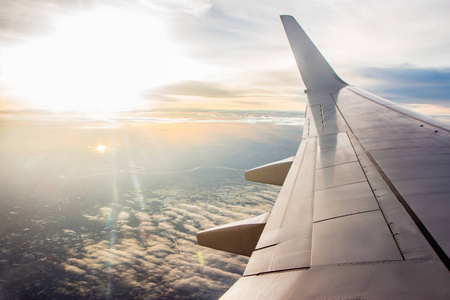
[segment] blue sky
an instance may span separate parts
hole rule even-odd
[[[406,103],[412,102],[420,104],[425,104],[429,102],[440,104],[445,106],[449,105],[450,85],[450,68],[425,68],[403,67],[391,68],[370,67],[361,69],[361,76],[372,78],[380,81],[380,85],[371,88],[376,92],[384,94],[394,100]]]
[[[4,108],[30,108],[64,110],[99,110],[107,106],[114,110],[153,109],[170,108],[304,110],[304,89],[279,18],[279,14],[290,14],[296,18],[335,70],[346,82],[414,107],[433,114],[450,114],[450,85],[449,81],[450,57],[450,3],[446,1],[388,1],[364,2],[352,0],[340,1],[251,1],[173,0],[165,1],[135,0],[120,4],[115,1],[84,1],[76,3],[50,0],[37,2],[29,0],[9,1],[2,0],[0,6],[0,100]]]

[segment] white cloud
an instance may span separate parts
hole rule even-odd
[[[188,1],[176,0],[163,1],[151,0],[141,0],[119,5],[122,10],[137,9],[150,17],[157,16],[167,30],[167,39],[174,43],[170,45],[200,67],[190,70],[195,71],[202,66],[209,70],[197,79],[206,82],[214,82],[213,90],[207,90],[206,86],[199,87],[197,91],[190,89],[196,97],[221,92],[223,99],[215,99],[215,103],[231,103],[226,94],[246,91],[244,98],[250,101],[261,101],[257,95],[264,97],[276,95],[280,99],[304,101],[302,93],[302,82],[299,75],[279,18],[279,14],[290,14],[296,18],[340,76],[351,84],[368,86],[379,83],[362,76],[357,71],[362,67],[390,67],[404,65],[412,65],[418,68],[439,68],[450,67],[450,17],[450,2],[443,0],[420,1],[414,0],[363,2],[355,0],[333,1],[320,0],[314,1],[282,1],[192,0]],[[34,7],[25,1],[28,15]],[[275,72],[288,74],[282,80]],[[114,5],[108,1],[100,1],[101,4]],[[268,75],[261,78],[260,74]],[[37,18],[41,15],[35,12]],[[155,95],[149,93],[150,98]]]
[[[121,211],[118,216],[118,222],[122,223],[126,223],[128,220],[130,216],[130,214],[129,213],[125,211]]]
[[[204,15],[212,6],[211,0],[185,0],[187,1],[179,0],[164,0],[160,1],[150,0],[138,0],[138,3],[148,8],[166,11],[167,14],[174,10],[189,14],[198,17]]]

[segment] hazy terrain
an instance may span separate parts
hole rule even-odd
[[[197,231],[260,214],[270,210],[279,188],[247,182],[243,179],[244,170],[294,155],[301,138],[301,113],[235,112],[220,112],[182,112],[178,113],[121,115],[102,119],[90,119],[80,115],[49,115],[33,112],[24,117],[4,113],[0,127],[0,295],[2,299],[27,298],[86,298],[125,299],[134,298],[167,299],[206,299],[217,298],[237,280],[245,268],[246,258],[208,249],[197,245],[195,235]]]

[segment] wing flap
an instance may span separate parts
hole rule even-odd
[[[238,280],[230,290],[221,297],[221,300],[232,299],[286,299],[301,279],[305,274],[307,270],[295,270],[297,271],[292,271],[277,273],[273,273],[256,276],[244,277]]]
[[[397,262],[387,262],[329,265],[311,267],[295,287],[287,299],[405,299],[448,299],[450,288],[448,284],[448,274],[437,261],[401,261]]]
[[[392,299],[408,300],[413,299],[447,299],[450,292],[450,285],[448,285],[448,272],[443,268],[439,261],[432,260],[430,261],[386,261],[371,263],[338,264],[314,266],[308,269],[295,270],[242,277],[233,286],[221,299],[334,299],[373,299],[377,300]]]

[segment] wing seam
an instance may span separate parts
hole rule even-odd
[[[402,112],[395,108],[384,105],[383,104],[373,100],[368,97],[361,94],[357,92],[352,89],[346,89],[357,95],[376,104],[381,106],[387,109],[389,109],[398,113],[402,115],[415,120],[426,124],[433,127],[438,128],[444,131],[449,132],[450,132],[450,130],[438,125],[434,124],[431,123],[422,119],[417,118],[406,113]],[[336,107],[337,105],[333,97],[333,102],[334,100]]]
[[[374,189],[367,176],[366,172],[364,172],[364,169],[357,153],[356,152],[354,145],[351,138],[350,137],[347,132],[349,139],[352,144],[353,150],[358,160],[358,162],[360,166],[363,171],[364,175],[372,193],[382,215],[394,241],[396,245],[403,260],[405,260],[405,257],[402,250],[399,242],[395,236],[395,234],[393,230],[389,224],[391,224],[390,223],[380,203],[377,198],[377,196],[374,192]],[[353,135],[358,142],[362,149],[365,150],[359,142],[359,141],[354,134]],[[351,130],[351,129],[344,117],[345,122],[346,122],[349,129]],[[342,114],[338,107],[338,109],[342,116]],[[336,107],[338,106],[335,103]]]
[[[356,215],[372,212],[376,211],[380,211],[380,209],[372,209],[370,210],[369,210],[358,212],[343,215],[335,216],[337,217],[332,217],[320,220],[314,222],[314,224],[330,220],[346,217]]]
[[[309,139],[305,141],[305,145],[304,149],[298,169],[296,170],[297,172],[296,177],[295,175],[294,186],[297,181],[299,176],[300,176],[300,171],[303,165],[303,162],[306,155],[307,150],[309,143]],[[283,220],[280,228],[283,228],[284,223],[286,220],[286,214],[292,199],[292,194],[293,196],[294,189],[291,189],[290,193],[289,194],[289,200],[288,200],[285,208],[283,214]],[[277,251],[281,233],[279,231],[276,244],[274,244],[275,247],[268,270],[271,270],[273,265],[274,260],[276,256]]]
[[[354,133],[352,129],[337,104],[332,94],[330,94],[331,98],[340,114],[347,125],[350,131],[356,140],[363,151],[367,156],[376,169],[383,179],[388,186],[391,191],[404,208],[416,225],[428,242],[442,262],[444,264],[448,271],[450,271],[450,259],[431,234],[400,193],[381,168],[370,153],[363,146],[358,138]],[[366,99],[373,102],[375,102],[363,96],[360,96]],[[376,103],[380,105],[382,104]]]
[[[351,185],[358,183],[366,182],[366,180],[360,180],[362,181],[358,181],[347,183],[336,185],[331,186],[326,188],[322,188],[322,189],[316,191],[322,191],[335,188],[340,187]]]

